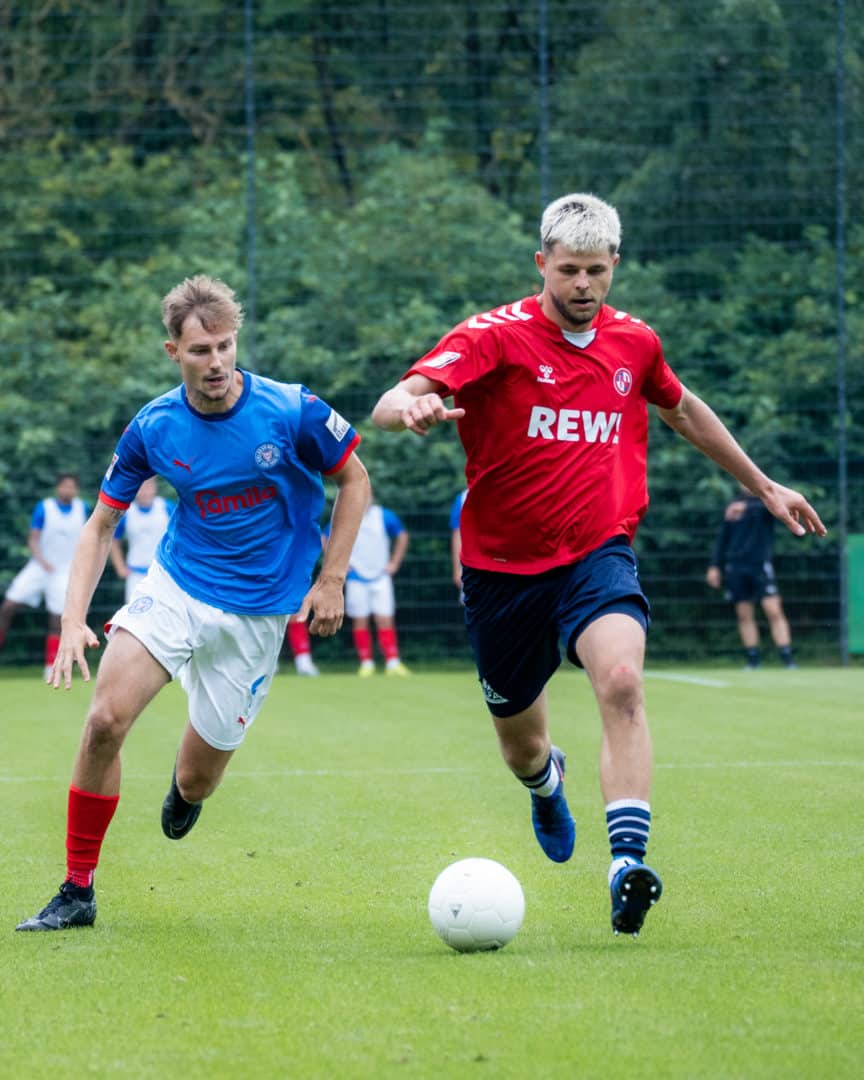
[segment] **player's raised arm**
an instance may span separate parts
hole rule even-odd
[[[460,419],[466,414],[463,408],[447,408],[439,392],[444,389],[443,385],[419,374],[412,374],[384,393],[372,411],[372,420],[377,426],[389,431],[409,430],[419,435],[426,436],[431,428],[442,422]]]
[[[661,418],[669,425],[761,499],[769,511],[796,535],[802,536],[809,532],[823,537],[827,531],[815,510],[799,492],[775,483],[752,461],[722,422],[708,405],[685,387],[679,404],[673,409],[658,409]]]
[[[85,621],[94,592],[103,572],[110,552],[115,530],[122,512],[98,501],[93,512],[81,532],[70,569],[69,584],[61,624],[61,638],[50,684],[56,689],[62,685],[70,689],[73,665],[77,663],[85,682],[90,680],[89,668],[85,656],[85,649],[98,646],[98,639]]]

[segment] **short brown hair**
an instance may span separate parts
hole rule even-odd
[[[207,333],[214,333],[224,328],[239,329],[243,321],[243,311],[232,289],[222,281],[205,275],[195,275],[172,288],[162,300],[162,321],[172,339],[176,341],[182,336],[183,326],[188,316],[194,313]]]

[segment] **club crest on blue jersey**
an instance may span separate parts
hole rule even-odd
[[[152,597],[148,596],[142,596],[133,601],[129,606],[128,610],[130,614],[142,614],[150,610],[154,602]]]
[[[267,442],[260,445],[256,448],[254,457],[256,465],[264,469],[269,469],[277,465],[281,457],[281,453],[277,445]]]

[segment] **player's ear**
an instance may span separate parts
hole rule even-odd
[[[177,346],[175,342],[171,340],[164,341],[164,347],[166,352],[171,359],[175,361],[177,360]]]
[[[537,250],[534,257],[535,264],[541,276],[545,276],[545,254],[541,251]]]

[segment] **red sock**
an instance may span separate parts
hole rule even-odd
[[[60,640],[60,636],[50,632],[46,637],[45,644],[45,666],[49,667],[53,666],[58,652]]]
[[[86,887],[91,886],[102,843],[119,801],[119,795],[107,796],[86,792],[70,785],[68,801],[66,846],[67,852],[67,880],[78,886]]]
[[[378,628],[377,634],[380,647],[386,661],[398,659],[399,655],[396,630],[393,628]]]
[[[293,622],[289,621],[287,631],[290,648],[293,656],[310,653],[311,649],[310,640],[306,622]]]
[[[356,651],[361,662],[364,662],[372,659],[372,642],[370,632],[368,628],[355,628],[353,631],[353,638]]]

